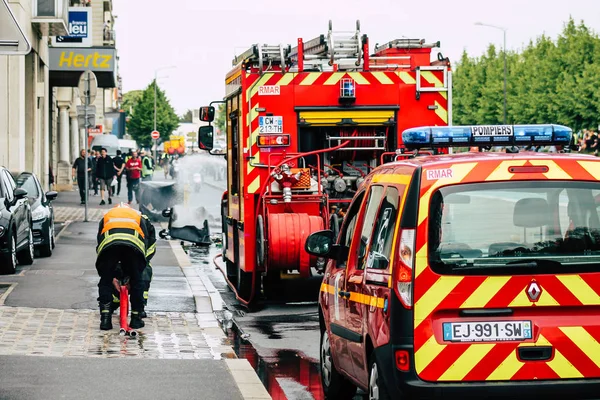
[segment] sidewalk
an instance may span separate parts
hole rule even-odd
[[[0,286],[9,287],[0,295],[0,398],[31,399],[54,398],[91,399],[105,393],[107,381],[112,393],[126,393],[130,399],[164,398],[243,399],[271,399],[250,364],[245,359],[237,359],[232,347],[215,318],[210,297],[215,288],[207,288],[202,277],[190,274],[192,265],[187,255],[176,241],[157,240],[157,253],[152,262],[154,273],[147,310],[148,316],[139,338],[134,339],[118,335],[118,311],[113,317],[113,331],[99,331],[99,316],[96,297],[98,277],[94,266],[97,222],[83,222],[83,206],[79,205],[78,192],[60,192],[54,204],[56,221],[66,221],[57,238],[57,246],[51,258],[37,258],[32,266],[18,268],[17,274],[0,276]],[[110,205],[99,207],[100,197],[90,197],[89,221],[98,221]],[[127,370],[127,379],[122,379],[122,372]],[[30,376],[40,377],[31,382]]]

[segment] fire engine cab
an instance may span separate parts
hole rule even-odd
[[[249,303],[261,289],[277,288],[282,277],[308,277],[324,269],[324,260],[311,256],[303,249],[308,234],[330,227],[336,232],[353,195],[360,189],[368,173],[383,162],[389,161],[404,150],[400,131],[423,124],[447,126],[452,120],[450,62],[440,54],[432,62],[431,51],[440,43],[426,43],[424,40],[398,39],[376,46],[372,52],[367,35],[362,35],[358,21],[354,32],[334,32],[330,21],[328,32],[311,40],[298,39],[297,46],[256,44],[233,60],[233,68],[226,76],[226,96],[223,102],[214,102],[200,110],[200,119],[210,123],[216,117],[213,103],[223,103],[225,107],[228,169],[227,190],[222,199],[223,236],[224,236],[223,256],[229,284],[237,293],[239,301]],[[213,144],[213,126],[206,126],[199,129],[199,145],[209,150]]]
[[[320,294],[321,358],[322,382],[327,399],[351,399],[358,387],[367,391],[369,399],[558,398],[583,399],[598,398],[600,382],[600,158],[586,155],[520,152],[524,146],[570,146],[573,131],[558,125],[502,126],[421,127],[403,131],[403,143],[408,148],[445,146],[456,147],[506,147],[507,152],[474,152],[413,158],[385,164],[371,172],[353,199],[337,237],[330,229],[310,234],[305,246],[310,255],[329,258]]]

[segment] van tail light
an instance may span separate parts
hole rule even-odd
[[[410,363],[409,352],[406,350],[396,350],[395,353],[395,361],[397,369],[404,372],[408,372],[410,368]]]
[[[396,293],[405,308],[410,309],[412,306],[412,294],[413,268],[415,257],[415,229],[405,229],[401,231],[397,261],[395,268],[395,287]]]

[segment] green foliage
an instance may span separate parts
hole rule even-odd
[[[214,124],[217,131],[224,135],[226,134],[226,113],[225,104],[219,104],[216,110],[216,115],[214,120]]]
[[[192,110],[189,110],[189,109],[179,118],[179,122],[182,123],[192,123],[193,121],[193,115]]]
[[[128,132],[137,142],[140,146],[149,147],[152,145],[151,133],[154,127],[154,98],[155,82],[153,81],[142,93],[140,97],[133,107],[134,111],[131,119],[128,123]],[[160,137],[163,141],[168,139],[172,132],[176,129],[179,124],[179,118],[170,104],[163,91],[156,87],[157,119],[157,129],[160,133]]]
[[[135,108],[135,104],[141,99],[143,92],[142,90],[135,90],[127,92],[123,96],[122,109],[131,116],[133,113],[133,109]]]
[[[597,127],[600,120],[600,38],[582,23],[578,25],[571,18],[565,25],[563,31],[555,41],[544,35],[531,42],[520,52],[510,52],[506,53],[507,65],[507,123],[519,124],[536,123],[554,123],[567,125],[576,130]],[[454,86],[453,123],[457,125],[468,124],[497,124],[503,122],[503,107],[504,53],[496,51],[495,47],[491,45],[482,57],[469,57],[465,52],[454,68],[453,82]]]

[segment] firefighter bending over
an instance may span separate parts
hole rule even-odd
[[[118,302],[113,302],[113,298],[118,300],[119,295],[113,284],[113,279],[122,278],[121,273],[130,278],[131,319],[130,327],[137,330],[145,325],[142,319],[144,312],[144,292],[148,290],[147,273],[149,262],[155,254],[156,244],[155,229],[146,216],[122,203],[107,212],[99,224],[96,268],[100,277],[99,288],[99,302],[101,318],[100,330],[112,330],[112,313],[118,306]]]

